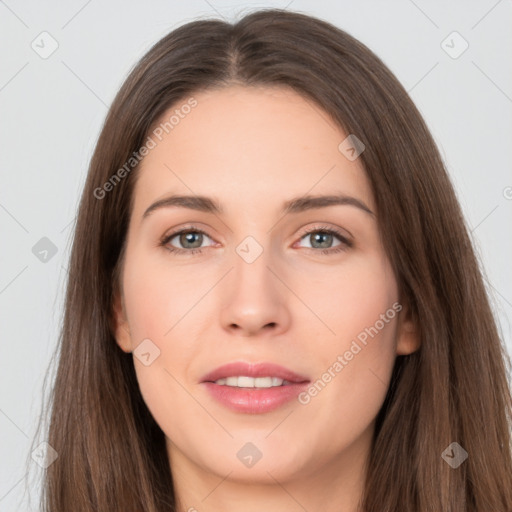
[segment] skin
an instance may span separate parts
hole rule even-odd
[[[333,511],[355,512],[361,494],[376,416],[386,395],[396,355],[418,350],[417,332],[405,304],[401,304],[396,280],[382,245],[373,195],[360,158],[350,162],[337,148],[347,135],[317,106],[289,89],[234,86],[193,95],[198,103],[143,160],[135,189],[120,291],[115,300],[115,330],[118,346],[129,353],[147,338],[161,353],[148,367],[134,356],[135,369],[144,400],[165,435],[175,490],[181,511]],[[236,360],[278,363],[316,381],[346,352],[359,334],[376,322],[396,302],[403,307],[322,390],[305,405],[294,400],[272,412],[254,415],[231,411],[213,400],[200,383],[203,375],[221,365]],[[375,216],[351,205],[337,205],[298,213],[280,214],[283,202],[293,197],[334,192],[352,196],[365,203]],[[215,198],[226,211],[221,215],[176,207],[160,208],[141,221],[144,211],[156,201],[172,194],[204,195]],[[354,245],[338,253],[322,254],[322,247],[335,248],[342,242],[335,237],[324,245],[304,229],[328,226],[339,229]],[[176,255],[158,244],[165,235],[192,225],[208,234],[187,240],[177,235],[167,245],[190,251],[202,244],[202,253]],[[262,254],[251,264],[240,257],[235,248],[250,234],[263,249]],[[249,441],[261,451],[263,457],[250,469],[240,462],[236,453]],[[162,117],[168,119],[176,105]]]

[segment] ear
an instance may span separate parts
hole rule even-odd
[[[419,349],[420,345],[419,332],[416,320],[412,314],[410,308],[406,305],[404,305],[398,316],[397,337],[396,351],[398,355],[408,355]]]
[[[111,322],[111,329],[118,345],[124,352],[129,353],[133,350],[130,332],[127,318],[124,303],[124,299],[121,293],[117,291],[114,295]]]

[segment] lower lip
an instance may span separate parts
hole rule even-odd
[[[216,384],[212,382],[203,382],[203,384],[211,395],[219,402],[233,411],[251,414],[259,414],[272,411],[291,401],[307,388],[309,382],[298,383],[268,388],[242,388]]]

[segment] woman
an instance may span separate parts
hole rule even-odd
[[[46,471],[44,503],[45,511],[199,511],[264,510],[508,512],[512,511],[511,398],[505,356],[463,217],[440,155],[417,109],[392,73],[367,47],[334,26],[306,15],[279,10],[264,10],[248,15],[235,24],[205,20],[188,23],[162,38],[137,64],[115,98],[94,152],[80,205],[71,258],[58,372],[53,393],[48,443],[59,455]]]

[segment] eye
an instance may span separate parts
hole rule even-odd
[[[194,228],[186,228],[168,235],[164,237],[160,243],[160,245],[165,247],[169,252],[193,254],[202,252],[202,242],[204,241],[204,237],[210,238],[204,231]],[[169,245],[171,241],[176,238],[178,242],[184,248],[174,247]]]
[[[311,241],[308,249],[319,250],[324,254],[332,254],[344,251],[353,246],[353,243],[337,229],[325,226],[315,227],[307,230],[305,235],[302,236],[300,240],[310,239]],[[332,246],[334,239],[338,239],[339,244]]]
[[[342,232],[334,228],[326,226],[321,226],[308,229],[299,240],[301,241],[309,237],[312,241],[307,249],[327,255],[337,253],[344,251],[353,246],[353,242],[348,239]],[[188,227],[164,236],[159,245],[163,247],[171,253],[192,255],[202,253],[202,248],[207,247],[203,245],[205,237],[211,239],[204,231],[193,227]],[[174,244],[179,243],[182,247],[176,247],[170,243],[175,239]],[[336,238],[339,243],[333,246],[332,245]]]

